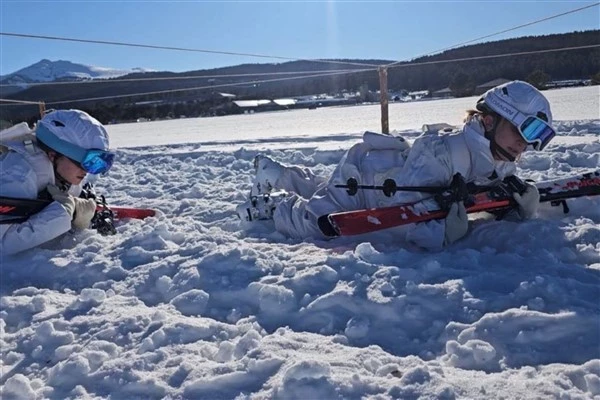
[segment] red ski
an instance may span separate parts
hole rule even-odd
[[[114,218],[118,220],[121,219],[131,218],[136,219],[143,219],[157,215],[155,209],[135,208],[120,207],[110,206],[109,209],[114,213]],[[101,211],[104,209],[103,206],[98,206],[96,211]]]
[[[389,207],[357,210],[329,214],[327,218],[336,235],[340,236],[357,235],[409,224],[445,218],[448,212],[444,210],[438,210],[426,212],[415,211],[414,204],[407,204]],[[600,170],[562,179],[535,183],[540,193],[540,202],[550,202],[554,205],[562,205],[567,213],[566,200],[571,198],[600,195]],[[514,207],[515,203],[512,197],[513,190],[506,184],[502,183],[498,187],[488,191],[475,194],[466,203],[468,213],[487,211],[505,210]]]
[[[50,203],[51,201],[35,199],[25,199],[4,197],[0,197],[0,216],[17,218],[18,220],[25,219],[34,214],[40,211]],[[157,213],[154,209],[122,207],[107,206],[108,210],[112,211],[114,219],[125,219],[127,218],[142,219],[153,216]],[[96,211],[101,212],[106,210],[105,206],[99,204]],[[16,221],[7,218],[5,223],[11,223]]]

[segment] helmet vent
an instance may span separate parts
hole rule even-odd
[[[508,96],[508,91],[506,87],[503,87],[502,90],[503,94],[507,96]]]
[[[66,125],[61,122],[56,120],[52,120],[52,123],[54,126],[65,127],[65,126]]]
[[[541,111],[540,111],[535,115],[539,118],[545,121],[546,122],[548,122],[548,119],[546,114]]]

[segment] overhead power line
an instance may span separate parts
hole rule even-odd
[[[391,66],[390,68],[408,67],[424,65],[435,64],[450,62],[456,62],[476,60],[496,58],[525,55],[544,53],[576,50],[587,49],[591,48],[600,47],[600,43],[597,44],[580,46],[552,49],[529,51],[509,53],[505,54],[501,54],[481,56],[477,56],[444,60],[429,61],[412,63],[400,64],[396,64]]]
[[[90,101],[106,100],[111,99],[160,94],[190,91],[208,89],[219,87],[223,87],[256,84],[267,83],[288,80],[324,77],[343,74],[338,72],[339,73],[332,73],[309,75],[298,77],[290,77],[256,81],[230,83],[224,84],[203,86],[190,88],[175,89],[140,93],[121,95],[106,96],[100,97],[82,99],[48,102],[45,104],[49,105]],[[366,69],[360,72],[372,71],[375,69]]]
[[[589,5],[554,15],[533,21],[510,28],[506,29],[490,34],[483,36],[464,42],[448,47],[444,48],[415,57],[412,59],[439,53],[471,43],[484,39],[488,38],[512,31],[546,21],[566,15],[584,10],[593,7],[600,5],[600,3],[595,3],[590,5]],[[396,62],[388,64],[387,67],[393,66],[402,62],[403,61],[396,61]]]
[[[3,104],[6,105],[15,105],[34,104],[39,104],[39,102],[33,101],[22,100],[6,99],[1,99],[0,97],[0,102],[4,102],[13,103],[11,104]]]
[[[0,35],[25,38],[29,38],[64,41],[110,45],[154,49],[178,51],[217,54],[243,56],[262,58],[276,59],[296,61],[306,61],[311,62],[332,64],[353,65],[365,67],[375,67],[379,65],[363,63],[339,61],[335,60],[309,59],[298,58],[270,55],[224,51],[165,46],[152,45],[132,43],[98,40],[84,39],[63,37],[4,32],[0,32]]]
[[[129,82],[152,81],[179,80],[224,78],[259,76],[295,75],[304,74],[331,73],[343,73],[355,71],[357,69],[346,69],[344,70],[324,70],[306,71],[284,72],[247,73],[239,74],[200,75],[188,76],[157,77],[149,78],[134,78],[120,79],[116,78],[112,79],[98,79],[79,81],[44,82],[26,83],[26,85],[31,87],[36,86],[59,85],[82,84],[112,83]],[[13,86],[20,86],[25,84],[23,83],[15,83],[13,84],[0,84],[0,87]]]

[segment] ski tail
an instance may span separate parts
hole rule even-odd
[[[382,208],[356,210],[329,214],[320,218],[319,223],[323,232],[328,236],[344,236],[368,233],[399,226],[445,218],[448,213],[442,209],[425,212],[420,212],[415,209],[414,204],[406,204]],[[562,205],[565,212],[569,211],[565,200],[579,197],[600,195],[600,169],[590,172],[570,177],[535,183],[540,193],[540,202],[549,202],[554,206]],[[508,209],[517,206],[511,194],[515,191],[508,185],[502,184],[492,190],[474,194],[466,208],[468,213],[489,212]]]

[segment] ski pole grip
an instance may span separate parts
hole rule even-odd
[[[511,175],[513,176],[506,177],[503,182],[505,183],[507,189],[512,193],[517,193],[522,194],[526,191],[527,187],[527,184],[515,175]]]

